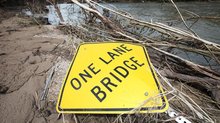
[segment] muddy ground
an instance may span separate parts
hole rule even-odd
[[[19,13],[10,12],[10,16],[2,16],[0,24],[0,117],[1,123],[24,123],[28,122],[39,123],[46,123],[63,122],[62,118],[59,118],[55,110],[55,104],[53,96],[51,100],[46,100],[40,101],[43,90],[45,86],[45,82],[51,68],[57,63],[58,63],[57,67],[62,67],[64,70],[67,69],[70,60],[72,56],[71,52],[65,46],[69,47],[66,42],[66,36],[54,27],[49,25],[43,26],[36,25],[31,18],[21,17]],[[62,80],[65,73],[59,78],[57,83],[62,83],[61,79]],[[5,14],[5,11],[1,11],[1,15]],[[52,80],[55,81],[56,78]]]
[[[81,40],[74,38],[69,38],[69,36],[65,35],[58,29],[54,26],[48,25],[38,25],[32,18],[23,16],[17,12],[6,12],[1,10],[0,25],[0,122],[3,123],[74,123],[80,121],[87,123],[106,122],[105,117],[101,117],[97,115],[90,116],[88,115],[78,115],[76,121],[73,115],[60,115],[55,111],[56,103],[59,91],[73,55],[77,45]],[[40,100],[45,87],[46,80],[51,72],[54,66],[54,74],[49,86],[49,91],[45,100]],[[114,120],[115,116],[111,119]]]
[[[11,13],[9,17],[3,18],[0,24],[0,117],[1,123],[74,123],[79,121],[86,123],[106,122],[106,116],[90,115],[78,115],[77,119],[72,115],[59,115],[55,110],[58,94],[67,70],[77,45],[82,40],[76,39],[71,39],[66,35],[65,35],[54,26],[48,25],[38,25],[30,18],[21,16],[19,13]],[[49,91],[45,100],[40,100],[45,87],[45,82],[54,66],[54,74],[49,87]],[[113,121],[117,116],[108,116],[108,122]]]

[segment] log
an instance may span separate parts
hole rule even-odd
[[[87,5],[81,3],[76,0],[71,1],[86,11],[84,14],[88,14],[93,16],[86,16],[88,20],[92,18],[92,19],[96,19],[101,20],[101,25],[96,20],[92,21],[95,23],[90,24],[86,23],[79,26],[70,27],[72,30],[71,34],[75,34],[83,40],[88,41],[102,41],[115,39],[114,41],[120,40],[145,45],[148,49],[149,55],[153,64],[159,70],[158,75],[163,75],[160,76],[161,82],[165,91],[164,93],[168,95],[167,97],[170,102],[176,100],[184,104],[182,112],[194,116],[195,119],[200,119],[200,121],[208,121],[212,122],[212,119],[207,115],[205,107],[201,107],[194,102],[202,100],[193,99],[192,95],[183,94],[185,90],[179,90],[166,80],[167,77],[170,80],[178,80],[174,82],[181,82],[190,86],[198,90],[202,93],[208,95],[211,101],[207,101],[207,104],[204,105],[208,107],[213,106],[213,104],[220,104],[220,73],[217,72],[209,68],[192,62],[188,60],[182,58],[169,52],[169,49],[175,48],[192,52],[218,60],[220,56],[220,48],[219,44],[208,41],[196,36],[192,32],[185,30],[173,27],[160,23],[147,22],[133,18],[133,17],[127,14],[121,13],[103,6],[93,1],[85,0]],[[136,27],[141,28],[152,30],[154,30],[149,33],[153,32],[160,33],[153,36],[149,35],[142,35],[137,33]],[[116,18],[111,18],[111,20],[107,17],[103,15],[98,11],[97,6],[107,10],[111,12],[111,14],[115,14]],[[123,21],[117,18],[118,16],[122,17]],[[127,26],[119,23],[124,23],[125,19]],[[189,109],[191,112],[186,112],[185,108]],[[114,35],[119,35],[119,38],[115,38]],[[215,101],[211,100],[211,96]],[[133,32],[130,30],[134,30]]]
[[[206,67],[202,66],[198,64],[196,64],[180,57],[167,52],[162,50],[155,47],[150,47],[153,48],[155,50],[160,52],[168,56],[170,57],[168,58],[171,58],[170,62],[174,62],[171,60],[176,60],[174,61],[180,65],[184,66],[186,68],[190,68],[191,70],[206,76],[220,81],[220,74]]]
[[[86,0],[86,1],[90,6],[91,7],[93,8],[90,8],[86,6],[83,4],[82,4],[76,0],[71,0],[71,1],[83,9],[89,12],[94,14],[96,17],[102,21],[105,26],[106,24],[106,28],[107,27],[113,31],[117,31],[122,32],[122,30],[116,26],[115,26],[113,22],[112,22],[107,18],[103,16],[100,12],[97,12],[99,11],[95,8],[89,3],[91,1]]]
[[[202,77],[192,76],[175,72],[170,71],[168,68],[164,68],[164,69],[160,71],[161,74],[169,79],[174,80],[180,81],[185,83],[199,90],[204,93],[206,92],[207,95],[212,97],[213,99],[217,101],[218,104],[220,104],[220,81],[207,77]]]

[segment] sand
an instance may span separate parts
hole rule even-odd
[[[0,24],[0,115],[1,123],[22,123],[31,122],[35,123],[58,122],[62,122],[62,118],[57,120],[58,115],[55,109],[55,103],[63,77],[72,57],[71,51],[69,51],[63,46],[67,46],[65,42],[66,37],[54,27],[49,25],[45,26],[32,25],[33,21],[29,18],[20,17],[16,16],[12,16],[7,19],[1,19],[2,21]],[[45,86],[45,81],[48,75],[51,68],[55,65],[57,61],[59,61],[57,66],[60,67],[62,76],[57,79],[53,79],[57,85],[57,89],[51,90],[50,93],[56,92],[55,95],[50,96],[51,101],[47,100],[42,102],[40,99],[43,90]],[[56,75],[60,75],[56,71]]]

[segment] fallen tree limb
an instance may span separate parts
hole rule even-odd
[[[204,92],[205,90],[207,93],[211,92],[212,97],[216,100],[219,105],[220,105],[220,91],[219,84],[220,86],[220,81],[206,77],[200,77],[192,76],[184,74],[177,73],[175,72],[171,72],[171,71],[167,69],[164,69],[160,71],[162,75],[170,79],[174,80],[181,81],[194,87],[195,88],[199,89],[199,90]]]
[[[126,18],[137,22],[145,25],[149,27],[153,28],[157,30],[158,28],[163,30],[168,31],[172,33],[180,35],[180,36],[189,37],[196,40],[206,44],[209,45],[213,46],[219,50],[220,50],[220,45],[200,38],[195,36],[189,32],[175,28],[171,27],[161,23],[152,23],[144,21],[139,20],[134,18],[120,13],[114,10],[108,8],[97,3],[93,1],[90,2],[98,6],[108,10],[116,14]]]
[[[114,31],[120,31],[121,33],[122,30],[113,24],[110,20],[106,18],[100,13],[95,9],[94,8],[90,8],[80,3],[76,0],[71,0],[72,2],[79,6],[83,9],[88,11],[92,13],[102,21],[106,26]],[[88,1],[87,2],[88,4]]]
[[[175,61],[179,64],[183,64],[183,66],[186,66],[199,73],[207,76],[208,77],[215,79],[220,80],[220,74],[214,71],[210,70],[210,69],[200,65],[194,63],[184,59],[180,57],[164,51],[155,47],[150,47],[152,48],[166,55],[167,55],[175,60],[177,60]]]
[[[192,87],[198,90],[206,90],[202,92],[208,96],[212,95],[216,101],[209,101],[212,102],[217,102],[219,105],[219,97],[220,73],[215,71],[210,68],[191,62],[179,56],[172,54],[170,49],[176,48],[182,51],[187,51],[199,54],[205,57],[207,56],[218,61],[220,57],[220,45],[200,38],[194,35],[192,32],[174,27],[169,26],[162,23],[147,22],[133,18],[131,15],[125,12],[121,13],[120,11],[113,10],[103,6],[93,1],[86,0],[86,5],[81,3],[76,0],[71,1],[85,10],[84,14],[88,14],[85,18],[93,21],[86,21],[82,25],[78,26],[69,26],[69,28],[73,30],[69,34],[76,35],[85,41],[109,41],[116,40],[141,44],[147,47],[149,52],[150,57],[153,64],[163,72],[163,76],[169,79],[174,80],[178,80],[184,82],[184,84],[188,83]],[[168,99],[172,100],[175,96],[177,100],[182,102],[187,105],[190,111],[186,113],[192,113],[193,117],[195,112],[199,116],[194,118],[196,119],[200,118],[199,122],[208,117],[208,121],[212,121],[205,111],[204,112],[192,99],[188,98],[190,95],[179,96],[178,94],[174,94],[172,89],[168,89],[164,86],[167,94],[175,95],[173,97]],[[114,16],[105,16],[100,12],[100,8],[108,10]],[[180,89],[177,91],[182,93]],[[211,94],[207,93],[209,90]],[[205,118],[202,116],[208,116]],[[202,110],[202,113],[198,113],[201,111]],[[166,83],[169,85],[171,83]],[[183,105],[183,109],[185,108]]]

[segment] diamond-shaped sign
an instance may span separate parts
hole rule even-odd
[[[133,113],[134,109],[139,109],[137,110],[141,113],[165,112],[168,108],[168,103],[155,73],[146,50],[143,46],[131,43],[109,42],[107,43],[87,43],[80,45],[74,59],[73,58],[72,62],[61,89],[57,105],[57,111],[61,113],[89,113],[110,114],[129,113]]]

